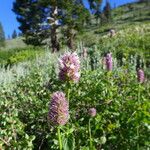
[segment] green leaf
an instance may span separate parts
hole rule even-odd
[[[63,140],[63,149],[66,150],[74,150],[75,148],[75,139],[73,135],[71,134],[69,135],[67,136],[69,137],[64,137]]]

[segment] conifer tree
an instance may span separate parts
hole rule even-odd
[[[90,11],[91,9],[92,15],[93,13],[96,19],[97,24],[98,24],[98,20],[99,20],[101,16],[100,17],[101,11],[101,5],[103,1],[101,0],[88,0],[90,7]]]
[[[63,26],[64,24],[66,28],[65,29],[65,35],[67,39],[67,44],[70,49],[75,50],[75,39],[76,35],[78,32],[82,32],[83,27],[85,22],[88,20],[89,16],[89,11],[86,9],[85,8],[81,0],[80,1],[78,0],[66,0],[66,6],[65,4],[63,8],[64,12],[63,19],[62,18],[63,24]]]
[[[112,18],[111,13],[111,6],[108,0],[106,2],[106,4],[104,8],[103,13],[106,18],[107,22],[110,22]]]
[[[17,33],[15,29],[12,34],[12,39],[18,38],[17,37]]]
[[[94,15],[97,11],[100,11],[100,7],[102,3],[102,0],[88,0],[90,6],[90,10],[93,11]]]
[[[51,43],[52,51],[55,52],[55,51],[59,51],[59,45],[58,32],[58,28],[61,26],[67,25],[67,27],[75,28],[80,26],[82,21],[83,24],[83,20],[87,19],[85,15],[84,17],[83,14],[87,14],[87,11],[84,6],[82,0],[29,0],[23,0],[25,1],[19,0],[15,0],[14,4],[13,5],[13,11],[16,13],[18,22],[20,23],[20,27],[19,28],[23,34],[25,38],[25,42],[28,44],[37,45],[41,45],[45,43],[43,42],[49,38],[50,40],[51,38]],[[69,39],[68,41],[72,41],[72,38]],[[72,36],[72,34],[70,34],[70,38]]]
[[[20,24],[19,28],[23,34],[25,38],[25,43],[35,45],[40,45],[42,44],[42,40],[40,39],[44,39],[45,35],[46,37],[46,32],[41,32],[40,33],[41,29],[39,25],[39,24],[43,22],[44,17],[43,10],[44,12],[44,8],[40,7],[38,4],[38,0],[19,0],[15,0],[15,2],[13,4],[13,10],[16,14],[17,16],[17,20]]]
[[[6,46],[5,45],[5,35],[2,24],[0,22],[0,47]]]

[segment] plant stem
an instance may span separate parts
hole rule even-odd
[[[58,137],[59,145],[59,149],[62,150],[62,143],[61,136],[60,127],[57,128]]]
[[[138,105],[140,105],[140,84],[139,82],[138,89]],[[139,150],[139,142],[138,144],[139,138],[139,125],[137,128],[137,135],[138,139],[137,144],[137,150]]]
[[[137,128],[137,136],[139,139],[139,125]],[[137,150],[139,150],[139,143],[137,143]]]
[[[67,93],[67,99],[69,103],[70,93],[70,88],[68,88]]]
[[[66,90],[67,99],[69,103],[70,95],[71,84],[68,80],[66,87],[65,92]]]
[[[138,89],[138,102],[140,106],[140,101],[141,103],[140,98],[140,84],[139,82]]]
[[[91,130],[90,119],[89,120],[89,129],[88,127],[89,131],[90,143],[90,150],[92,150],[93,145],[92,147],[92,141]]]

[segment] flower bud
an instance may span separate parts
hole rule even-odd
[[[94,108],[90,108],[89,110],[89,114],[91,117],[95,117],[96,115],[96,109]]]

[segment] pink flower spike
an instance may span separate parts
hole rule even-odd
[[[137,72],[137,77],[139,82],[142,83],[143,83],[145,79],[144,72],[142,69],[139,69]]]
[[[58,92],[53,93],[51,101],[49,105],[49,110],[48,117],[50,121],[53,125],[64,125],[68,122],[69,116],[69,106],[68,102],[65,98],[65,94],[62,92],[56,91]]]
[[[111,71],[113,68],[112,55],[111,53],[108,53],[105,58],[106,62],[106,67],[108,71]]]
[[[63,81],[71,81],[78,82],[80,77],[79,68],[80,70],[80,63],[78,55],[74,52],[74,53],[67,52],[69,53],[65,53],[59,60],[59,79]]]

